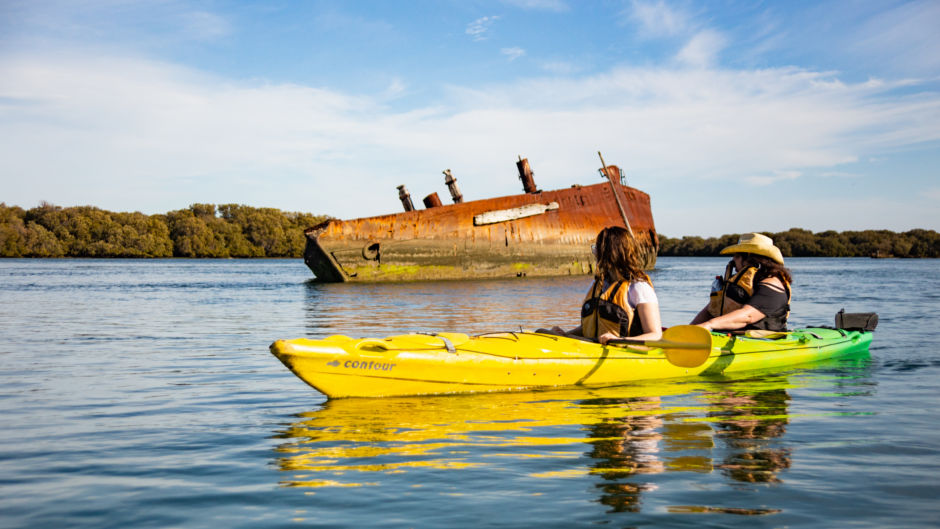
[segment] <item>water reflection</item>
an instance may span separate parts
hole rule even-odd
[[[698,380],[644,384],[600,389],[584,389],[439,397],[333,400],[302,414],[275,436],[282,441],[276,449],[276,465],[283,473],[282,486],[318,489],[344,487],[420,487],[423,482],[446,484],[448,494],[463,494],[465,483],[489,482],[512,489],[511,480],[543,482],[546,487],[593,487],[597,492],[596,501],[613,512],[641,512],[644,497],[670,481],[685,474],[710,474],[732,485],[781,484],[794,459],[794,447],[786,441],[791,418],[792,391],[815,384],[823,398],[840,399],[843,392],[833,392],[833,387],[851,387],[852,373],[793,372],[789,375],[764,375],[745,380]],[[768,505],[670,505],[669,512],[755,515],[780,512]]]
[[[688,392],[688,384],[652,384],[615,388],[417,398],[343,399],[327,401],[318,409],[307,412],[277,436],[286,440],[277,448],[279,468],[296,474],[283,484],[294,486],[358,486],[387,474],[419,469],[451,470],[461,468],[498,466],[502,458],[527,458],[535,460],[563,460],[562,464],[545,463],[536,465],[531,477],[550,479],[586,475],[601,468],[584,467],[583,460],[585,447],[584,431],[590,432],[587,442],[607,443],[615,436],[613,432],[592,429],[592,425],[615,424],[623,418],[624,411],[617,402],[622,398],[657,402],[661,395],[674,395]],[[659,427],[650,426],[650,436]]]
[[[697,382],[627,386],[616,388],[420,398],[376,399],[345,399],[326,401],[320,408],[301,414],[296,421],[276,436],[285,441],[277,448],[279,469],[292,474],[282,482],[289,486],[358,486],[380,483],[384,475],[420,470],[453,470],[497,466],[502,457],[540,459],[530,476],[541,479],[594,476],[601,494],[600,501],[618,511],[637,510],[642,492],[657,486],[646,477],[665,472],[711,472],[717,468],[732,480],[751,482],[779,481],[779,471],[790,467],[790,449],[767,443],[785,436],[789,398],[785,378],[772,381],[742,381],[731,385]]]
[[[694,420],[702,409],[703,386],[700,384],[686,388],[697,391],[690,406],[683,400],[676,403],[664,403],[660,397],[633,397],[609,399],[607,404],[617,406],[621,411],[618,416],[607,418],[588,427],[593,448],[587,453],[595,460],[591,465],[592,472],[604,480],[595,486],[601,491],[600,503],[609,506],[612,512],[634,512],[640,510],[641,493],[659,488],[649,475],[667,472],[684,472],[707,473],[713,471],[712,455],[714,431],[709,423]],[[599,405],[599,400],[582,401],[582,405]]]
[[[789,395],[783,386],[769,389],[756,389],[743,384],[724,391],[712,393],[707,396],[715,409],[707,415],[716,420],[714,424],[718,436],[727,446],[729,452],[718,466],[724,474],[735,481],[753,483],[771,483],[780,481],[779,473],[791,465],[790,449],[779,445],[776,441],[784,436],[789,420],[788,411]]]
[[[664,437],[663,429],[662,402],[659,397],[635,397],[618,399],[600,399],[622,408],[624,416],[609,418],[588,427],[594,448],[587,453],[596,461],[591,464],[592,471],[605,480],[597,485],[601,492],[600,502],[611,507],[613,512],[638,511],[641,492],[657,488],[654,484],[638,480],[623,480],[624,476],[662,473],[666,468],[662,459],[660,443]],[[598,402],[586,400],[585,404]]]
[[[657,485],[645,475],[667,472],[710,472],[717,468],[732,481],[751,482],[779,482],[779,472],[791,466],[790,448],[774,446],[773,442],[785,434],[788,421],[788,403],[790,399],[785,378],[772,381],[762,380],[736,382],[725,388],[720,384],[710,384],[695,398],[706,405],[703,416],[690,415],[687,411],[671,410],[655,397],[626,398],[613,400],[624,411],[621,417],[608,418],[589,427],[593,448],[588,454],[596,461],[591,465],[594,472],[604,480],[596,486],[601,492],[600,503],[611,507],[612,512],[639,511],[642,492],[656,489]],[[720,442],[723,449],[716,449],[716,440]]]

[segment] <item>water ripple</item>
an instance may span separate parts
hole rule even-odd
[[[5,427],[0,434],[0,516],[4,527],[459,527],[708,526],[933,527],[939,514],[931,485],[940,471],[940,433],[936,385],[939,272],[934,260],[789,259],[795,278],[793,324],[831,324],[836,310],[880,312],[881,320],[870,356],[747,376],[520,393],[398,399],[352,399],[329,401],[295,377],[268,353],[267,346],[278,337],[379,336],[426,330],[457,330],[471,334],[577,323],[579,302],[590,281],[589,277],[374,285],[315,284],[300,260],[0,260],[0,409]],[[702,307],[709,280],[727,260],[663,258],[653,276],[666,325],[685,323]]]

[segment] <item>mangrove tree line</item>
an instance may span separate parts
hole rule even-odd
[[[188,208],[155,215],[139,213],[111,212],[89,206],[63,208],[46,203],[28,210],[0,203],[0,256],[5,257],[301,257],[305,243],[303,230],[322,221],[328,217],[301,213],[290,213],[271,208],[258,208],[233,204],[193,204]]]
[[[940,234],[932,230],[916,229],[900,233],[886,230],[844,231],[845,232],[827,231],[816,233],[804,229],[792,228],[787,231],[775,233],[765,231],[764,234],[772,238],[785,257],[874,257],[933,258],[940,257]],[[730,234],[719,237],[706,238],[690,236],[679,238],[660,237],[659,256],[718,256],[720,250],[737,242],[740,234]]]

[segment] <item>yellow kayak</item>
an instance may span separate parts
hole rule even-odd
[[[770,369],[816,361],[866,351],[872,339],[870,331],[829,328],[809,328],[787,332],[768,333],[759,331],[740,335],[712,333],[695,326],[675,326],[665,331],[662,340],[645,342],[626,340],[604,346],[594,342],[527,331],[486,334],[472,337],[462,333],[410,334],[383,338],[353,338],[337,335],[320,340],[305,339],[279,340],[270,345],[271,352],[302,380],[328,397],[377,397],[523,390],[567,386],[607,386],[642,380],[664,379]]]

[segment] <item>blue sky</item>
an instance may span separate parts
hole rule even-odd
[[[109,210],[160,213],[197,203],[238,203],[351,218],[401,211],[395,186],[405,184],[417,202],[432,191],[449,201],[441,170],[452,169],[466,200],[521,193],[514,163],[519,155],[529,158],[539,188],[552,189],[599,182],[597,150],[624,170],[629,184],[650,193],[658,231],[673,236],[786,230],[940,229],[940,8],[938,1],[737,2],[516,0],[492,1],[322,1],[288,2],[84,0],[80,1],[0,0],[0,201],[28,208],[45,201],[64,206],[91,204]]]

